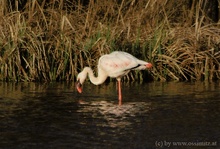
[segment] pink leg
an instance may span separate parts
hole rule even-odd
[[[121,87],[121,81],[122,80],[118,79],[118,99],[121,103],[122,98]]]

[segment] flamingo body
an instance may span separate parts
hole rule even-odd
[[[110,54],[106,55],[103,55],[99,60],[99,62],[98,67],[107,73],[108,76],[114,78],[119,78],[125,75],[130,71],[133,69],[139,70],[144,69],[147,67],[144,65],[148,64],[150,64],[146,62],[141,60],[140,60],[128,53],[124,52],[115,51]]]
[[[99,58],[98,67],[98,75],[99,76],[95,77],[93,72],[91,68],[89,67],[85,67],[82,72],[79,73],[77,77],[77,82],[76,87],[79,93],[83,92],[82,91],[82,85],[84,82],[88,74],[90,80],[93,84],[98,85],[103,83],[107,78],[108,77],[116,78],[118,80],[119,100],[121,100],[122,99],[121,94],[121,87],[120,82],[121,78],[132,70],[141,70],[152,67],[152,64],[144,61],[140,60],[128,53],[119,51],[116,51],[109,54],[104,55]]]

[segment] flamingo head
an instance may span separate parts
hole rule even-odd
[[[87,76],[87,75],[83,70],[82,72],[78,74],[76,84],[76,88],[79,93],[82,93],[82,89],[83,85],[82,85],[84,82]]]
[[[82,93],[82,85],[78,79],[76,83],[76,88],[79,93]]]

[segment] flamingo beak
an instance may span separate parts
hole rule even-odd
[[[76,83],[76,88],[79,93],[82,93],[82,85],[78,79]]]
[[[147,63],[146,66],[146,68],[151,68],[153,65],[151,63]]]

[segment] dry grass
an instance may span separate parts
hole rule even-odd
[[[149,75],[144,72],[133,72],[123,79],[131,80],[138,79],[143,80],[149,76],[155,80],[212,80],[220,78],[220,72],[219,63],[220,55],[219,51],[220,45],[220,23],[212,23],[203,10],[205,0],[198,1],[194,0],[190,8],[187,0],[160,0],[156,1],[152,0],[137,1],[133,0],[123,0],[119,2],[115,0],[103,1],[98,1],[90,0],[88,4],[82,4],[80,1],[74,2],[59,0],[54,0],[49,3],[45,0],[41,1],[34,0],[26,3],[23,9],[19,10],[19,4],[10,5],[3,0],[0,10],[0,47],[0,80],[13,81],[50,81],[73,80],[80,70],[85,66],[96,67],[97,59],[102,55],[117,50],[126,51],[141,59],[152,62],[154,66]]]

